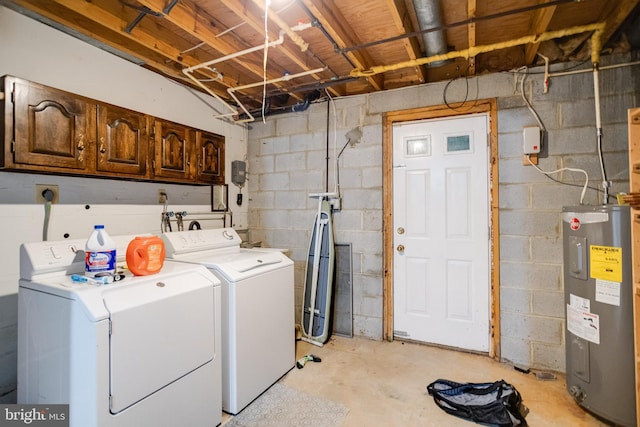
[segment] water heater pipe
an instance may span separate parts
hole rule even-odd
[[[602,149],[602,145],[603,133],[601,119],[601,109],[599,85],[599,63],[593,63],[593,81],[594,89],[595,111],[597,146],[599,160],[601,172],[602,180],[603,197],[602,204],[604,205],[608,204],[609,188],[610,185],[606,178],[606,173],[605,173]]]

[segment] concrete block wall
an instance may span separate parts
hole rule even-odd
[[[332,105],[314,104],[307,111],[267,117],[265,122],[251,123],[248,148],[249,174],[249,223],[253,240],[261,240],[268,246],[289,248],[296,265],[296,321],[300,320],[302,295],[307,249],[316,207],[315,200],[308,197],[309,193],[324,191],[327,178],[329,191],[334,189],[334,137],[339,151],[346,141],[344,133],[357,126],[363,130],[362,143],[345,149],[339,161],[342,210],[334,214],[336,242],[353,243],[354,291],[354,334],[375,339],[382,339],[382,245],[382,113],[441,104],[446,82],[338,99]],[[522,127],[538,124],[520,94],[520,78],[507,72],[454,81],[448,88],[448,102],[462,102],[465,92],[478,99],[498,98],[500,259],[496,263],[501,269],[501,354],[504,361],[539,369],[565,371],[564,348],[565,308],[563,295],[561,213],[562,206],[579,204],[584,174],[564,171],[552,177],[572,185],[562,185],[522,163]],[[586,169],[589,176],[589,186],[584,203],[600,204],[601,174],[597,155],[593,82],[591,73],[552,78],[549,93],[543,94],[541,69],[533,69],[524,81],[525,92],[548,131],[539,167],[546,171],[567,167]],[[640,105],[640,73],[637,65],[600,71],[600,84],[605,170],[612,183],[611,194],[628,191],[627,109]],[[637,54],[603,57],[601,66],[636,61]]]
[[[328,110],[326,103],[313,105],[305,112],[268,118],[266,124],[253,123],[249,132],[253,141],[248,147],[248,171],[249,219],[251,239],[272,247],[288,248],[295,263],[295,280],[296,322],[300,323],[308,247],[317,209],[317,199],[308,196],[312,193],[335,191],[338,180],[342,197],[342,210],[333,214],[335,242],[352,243],[354,308],[354,334],[380,340],[382,336],[382,185],[381,127],[380,122],[368,126],[360,118],[366,105],[366,97],[362,96],[336,102],[336,111]],[[358,126],[363,130],[363,141],[352,147],[348,145],[340,157],[339,178],[336,178],[335,158],[347,141],[344,135],[351,129]],[[327,139],[327,114],[330,114],[330,131]]]

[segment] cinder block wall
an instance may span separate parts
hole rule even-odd
[[[335,189],[334,167],[335,163],[334,140],[338,153],[346,142],[345,134],[355,126],[363,129],[362,143],[346,147],[339,161],[339,178],[343,210],[334,214],[336,242],[353,244],[354,334],[374,339],[382,339],[382,247],[382,112],[442,104],[446,82],[412,88],[337,99],[333,104],[321,103],[312,105],[307,111],[270,116],[252,123],[249,131],[248,162],[249,223],[252,240],[262,240],[266,246],[289,248],[296,265],[296,321],[300,320],[307,250],[317,204],[308,194]],[[565,371],[564,348],[565,311],[563,292],[561,206],[578,204],[585,175],[565,171],[552,177],[574,184],[562,185],[539,173],[530,166],[523,166],[521,128],[538,124],[522,99],[519,82],[512,74],[502,73],[454,81],[447,90],[448,102],[460,102],[467,90],[471,99],[498,98],[500,235],[501,315],[501,352],[503,360],[540,369]],[[545,171],[566,167],[587,169],[590,187],[601,188],[601,176],[597,154],[592,73],[552,78],[549,93],[543,95],[541,68],[526,76],[525,91],[548,131],[548,140],[539,165]],[[605,164],[609,180],[613,181],[611,194],[628,190],[627,109],[639,105],[640,87],[639,66],[600,71],[600,78]],[[604,57],[601,66],[637,60],[636,56]],[[595,190],[589,188],[584,203],[597,204],[602,200]]]

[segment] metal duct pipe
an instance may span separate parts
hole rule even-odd
[[[440,28],[443,26],[440,0],[413,0],[414,5],[420,30],[422,31],[434,28]],[[447,49],[444,30],[427,32],[422,34],[426,53],[426,56],[431,56],[445,54]],[[432,66],[438,66],[442,65],[447,61],[439,61],[429,64]]]

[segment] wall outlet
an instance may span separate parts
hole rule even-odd
[[[158,203],[160,204],[164,204],[168,202],[168,197],[165,189],[159,189],[158,192]]]
[[[340,211],[341,209],[341,198],[337,197],[333,197],[335,198],[329,198],[329,203],[333,211]]]
[[[59,189],[58,185],[36,184],[35,191],[35,197],[36,203],[45,203],[48,201],[45,196],[47,189],[53,193],[53,197],[50,203],[54,204],[59,202]]]

